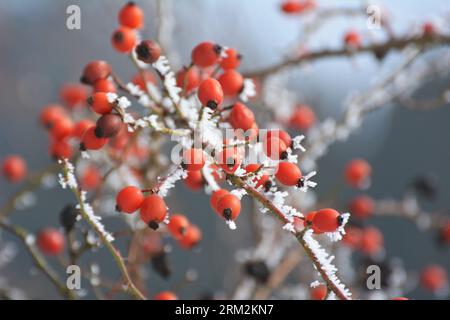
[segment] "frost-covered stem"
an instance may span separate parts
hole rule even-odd
[[[325,281],[328,288],[330,290],[341,300],[349,300],[346,294],[341,291],[329,277],[327,272],[315,255],[304,239],[304,235],[308,228],[306,228],[296,234],[296,238],[301,245],[312,262],[324,281]]]
[[[69,299],[77,299],[77,297],[72,291],[68,289],[64,282],[60,281],[56,273],[48,264],[45,258],[41,254],[32,242],[27,240],[32,236],[25,229],[11,224],[4,221],[4,219],[0,219],[0,227],[12,234],[21,240],[24,245],[26,249],[30,254],[37,268],[41,270],[50,280],[63,296],[67,297]]]
[[[257,71],[251,72],[245,75],[246,78],[259,77],[264,77],[278,72],[285,68],[294,66],[304,62],[313,61],[326,58],[344,56],[349,56],[362,53],[373,52],[371,53],[385,54],[392,50],[400,50],[405,48],[410,45],[421,47],[431,44],[439,45],[440,44],[450,44],[450,36],[444,35],[424,36],[416,36],[404,38],[393,38],[381,43],[376,43],[358,47],[353,50],[349,50],[345,47],[337,49],[327,49],[310,52],[301,56],[286,60],[276,65]]]
[[[98,225],[91,219],[90,215],[86,212],[84,202],[81,193],[77,188],[73,187],[69,187],[74,194],[80,207],[79,210],[84,220],[86,220],[91,227],[96,233],[97,235],[113,257],[128,287],[127,291],[135,297],[140,300],[146,300],[145,296],[141,293],[133,283],[128,273],[127,268],[124,262],[123,258],[118,250],[112,244],[106,237],[105,233],[98,229]],[[68,172],[67,168],[68,167],[64,166],[64,175],[67,179]]]
[[[30,177],[27,183],[26,183],[8,199],[4,206],[0,210],[0,218],[6,217],[13,213],[15,209],[15,204],[17,200],[23,195],[40,187],[43,179],[47,176],[56,173],[60,168],[58,164],[52,164],[52,165]]]
[[[344,300],[348,300],[347,295],[339,289],[336,285],[330,278],[324,267],[322,265],[306,242],[303,237],[305,231],[309,229],[305,228],[300,232],[296,233],[295,236],[297,240],[301,245],[314,265],[321,276],[326,283],[328,287],[339,299]],[[248,185],[240,178],[236,176],[230,175],[227,178],[231,183],[237,187],[245,189],[249,195],[256,199],[266,208],[270,210],[281,222],[285,223],[289,223],[288,219],[285,216],[273,203],[262,194],[252,187]]]

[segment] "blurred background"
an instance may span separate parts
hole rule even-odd
[[[117,26],[116,14],[125,1],[105,1],[0,0],[0,159],[11,153],[21,154],[27,160],[31,170],[36,171],[50,164],[46,134],[38,125],[38,115],[43,105],[58,101],[58,90],[65,82],[77,82],[86,63],[95,59],[107,60],[123,79],[130,79],[135,70],[127,58],[115,52],[110,46],[110,34]],[[447,210],[450,206],[450,125],[450,110],[448,106],[425,112],[411,111],[393,106],[376,112],[367,117],[365,124],[344,143],[336,143],[319,162],[316,193],[336,192],[335,185],[342,180],[342,170],[348,160],[354,157],[364,157],[372,164],[374,173],[370,193],[374,198],[400,198],[414,177],[431,172],[438,177],[439,193],[436,199],[422,203],[427,210]],[[240,70],[252,71],[281,61],[301,36],[301,18],[283,15],[279,9],[280,0],[174,0],[174,20],[172,46],[177,54],[172,62],[176,69],[189,62],[191,49],[200,41],[209,40],[238,49],[245,56]],[[171,194],[171,209],[181,211],[202,228],[204,236],[201,248],[192,253],[174,246],[171,258],[174,274],[169,280],[163,280],[150,271],[149,286],[152,293],[178,286],[187,269],[194,269],[200,274],[197,281],[182,288],[179,295],[184,298],[194,298],[204,294],[229,290],[232,285],[228,279],[238,272],[235,260],[236,249],[251,246],[251,238],[245,218],[241,215],[238,232],[231,231],[211,211],[205,194],[191,192],[181,184]],[[380,70],[388,70],[399,62],[398,54],[390,53],[381,65],[372,55],[330,59],[315,63],[297,72],[288,86],[298,94],[299,100],[311,104],[320,119],[330,116],[338,116],[342,110],[342,103],[350,92],[367,88]],[[384,231],[387,256],[403,258],[407,270],[418,270],[429,263],[439,263],[450,272],[450,249],[438,245],[436,233],[420,233],[412,223],[394,218],[373,220]],[[58,214],[67,202],[73,201],[71,193],[57,188],[37,192],[37,204],[32,208],[15,213],[11,221],[34,231],[47,226],[58,227]],[[41,273],[31,268],[31,260],[18,242],[18,256],[0,271],[0,276],[16,287],[24,289],[29,297],[58,298],[55,291]],[[391,14],[395,33],[403,34],[449,8],[446,0],[384,1]],[[366,18],[333,19],[308,41],[308,48],[340,47],[344,32],[351,28],[367,35]],[[137,1],[147,14],[143,37],[154,38],[157,24],[155,1]],[[67,30],[66,25],[66,7],[75,3],[81,7],[81,30]],[[112,266],[110,256],[104,250],[86,257],[86,261],[99,260],[105,273],[117,276],[117,270]],[[15,189],[2,179],[0,183],[0,202],[4,202]],[[361,1],[319,1],[319,6],[358,6]],[[419,92],[424,96],[432,95],[436,88],[446,88],[449,78],[435,83]],[[337,195],[344,205],[355,193],[348,188],[340,188]],[[418,288],[407,297],[431,299],[432,295]],[[372,31],[370,36],[383,38],[382,32]],[[9,235],[1,234],[2,239],[13,240]]]

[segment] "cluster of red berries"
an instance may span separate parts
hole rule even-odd
[[[159,223],[163,222],[167,214],[167,207],[163,198],[158,195],[151,192],[149,195],[145,196],[142,190],[133,186],[127,186],[118,193],[116,197],[116,210],[124,213],[131,214],[140,209],[140,214],[141,220],[151,228],[156,230],[159,226]]]
[[[118,19],[120,27],[113,32],[111,39],[112,46],[120,53],[130,53],[135,46],[137,41],[137,29],[141,29],[144,24],[144,14],[141,8],[132,2],[128,2],[119,12]]]
[[[201,240],[202,236],[201,230],[195,225],[190,222],[187,217],[181,214],[172,214],[170,217],[169,222],[167,226],[169,232],[172,236],[179,244],[182,248],[190,249],[197,245],[200,240]]]
[[[346,229],[346,233],[343,238],[343,243],[349,247],[358,250],[362,253],[369,256],[375,255],[382,251],[384,244],[384,239],[383,235],[378,228],[372,226],[364,228],[356,227],[358,226],[349,225]]]

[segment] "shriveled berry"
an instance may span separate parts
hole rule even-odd
[[[88,84],[93,84],[97,81],[99,80],[108,78],[111,73],[112,70],[110,66],[106,61],[100,60],[94,60],[96,61],[92,61],[85,66],[81,79],[82,82]]]
[[[122,127],[123,121],[122,123],[122,119],[119,115],[111,113],[110,114],[106,114],[101,116],[97,121],[96,124],[95,133],[98,138],[108,138],[113,137],[118,134]]]
[[[156,62],[159,58],[161,54],[161,49],[159,45],[155,42],[151,40],[143,40],[136,46],[135,50],[137,58],[141,61],[145,63],[150,64]]]
[[[74,204],[69,204],[64,207],[60,213],[59,218],[61,226],[65,229],[66,232],[70,232],[74,227],[77,221],[77,218],[79,214],[79,211]]]

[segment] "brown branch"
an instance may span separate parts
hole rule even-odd
[[[303,238],[305,231],[308,229],[306,228],[300,232],[294,233],[297,240],[301,245],[330,290],[341,300],[348,300],[348,297],[336,285],[330,278],[325,269],[314,254],[314,253]],[[263,206],[271,211],[281,222],[285,223],[289,223],[288,219],[285,216],[272,202],[254,188],[248,185],[240,178],[236,176],[232,175],[228,175],[227,177],[230,182],[238,188],[242,188],[246,190],[248,194],[260,202]]]
[[[369,44],[365,46],[361,46],[352,50],[347,48],[331,49],[326,49],[313,52],[307,53],[299,57],[292,58],[272,66],[246,74],[245,77],[251,78],[256,77],[264,77],[282,70],[288,67],[292,67],[305,62],[318,60],[333,57],[346,57],[363,53],[373,53],[379,56],[385,56],[389,51],[396,50],[401,50],[410,45],[413,45],[419,47],[424,47],[428,45],[446,45],[450,44],[450,36],[444,35],[434,35],[432,36],[416,36],[405,38],[392,38],[382,43]]]

